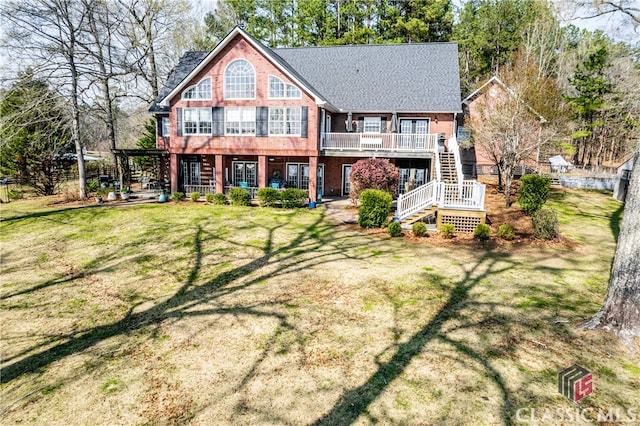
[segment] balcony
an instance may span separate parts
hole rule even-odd
[[[342,151],[361,151],[421,153],[432,153],[436,151],[438,146],[438,134],[409,134],[387,133],[326,133],[321,144],[321,150]]]

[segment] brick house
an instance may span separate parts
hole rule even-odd
[[[453,155],[450,164],[439,157],[449,155],[451,146],[455,145],[456,119],[461,110],[457,45],[452,43],[338,46],[270,49],[239,28],[235,28],[211,52],[188,52],[183,56],[149,110],[158,119],[157,148],[168,151],[171,191],[225,192],[234,185],[246,188],[253,194],[260,187],[297,187],[309,191],[309,201],[315,201],[322,197],[349,195],[351,165],[360,159],[370,157],[389,158],[401,171],[400,194],[430,183],[442,182],[448,166],[450,183],[462,185],[462,176],[455,170],[460,161]]]

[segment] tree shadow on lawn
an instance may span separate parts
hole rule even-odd
[[[377,369],[364,384],[345,392],[336,404],[321,418],[315,421],[314,425],[349,425],[356,421],[361,414],[369,415],[368,408],[385,390],[388,386],[404,372],[412,360],[421,353],[430,341],[437,340],[450,345],[462,354],[478,363],[498,388],[502,397],[501,417],[504,424],[511,424],[512,403],[510,394],[500,374],[487,359],[468,345],[449,337],[443,327],[447,321],[457,317],[460,311],[471,303],[469,293],[478,283],[492,274],[497,274],[511,269],[513,265],[505,267],[495,267],[500,262],[508,262],[508,256],[493,252],[487,252],[470,268],[464,270],[464,277],[456,283],[447,300],[430,321],[403,343],[396,343],[396,352],[388,362],[377,362]],[[485,272],[478,273],[484,266]]]
[[[353,258],[366,259],[373,255],[349,254],[358,246],[361,236],[354,234],[341,234],[337,237],[332,231],[335,226],[322,213],[308,226],[286,243],[275,249],[274,233],[288,224],[261,225],[268,235],[261,250],[261,255],[256,258],[247,258],[246,263],[223,272],[203,284],[197,284],[202,266],[203,240],[212,244],[217,240],[243,248],[244,244],[233,239],[220,237],[207,233],[201,224],[196,224],[193,240],[193,266],[184,284],[166,301],[140,311],[134,311],[137,305],[133,305],[123,318],[114,322],[74,333],[74,337],[62,336],[57,340],[35,345],[21,353],[33,352],[45,345],[55,345],[2,367],[0,374],[2,383],[8,383],[24,374],[40,371],[54,362],[84,351],[100,342],[118,335],[123,335],[150,326],[160,326],[163,321],[170,319],[178,320],[189,317],[217,315],[244,315],[260,317],[269,316],[277,319],[282,327],[290,327],[285,315],[263,309],[259,306],[224,308],[208,308],[204,305],[217,299],[271,278],[300,271],[341,258]],[[237,281],[257,271],[258,275],[245,282]],[[269,265],[275,265],[276,269],[270,272],[260,270]],[[255,224],[247,223],[245,227],[256,232]],[[34,287],[45,288],[51,283],[47,282]]]

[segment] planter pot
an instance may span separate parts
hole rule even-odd
[[[163,193],[159,195],[158,202],[163,203],[168,201],[168,199],[167,195]]]
[[[115,192],[109,192],[107,197],[107,201],[113,201],[117,200],[117,196],[116,196]]]
[[[121,193],[120,195],[122,200],[128,200],[130,197],[130,193],[126,192],[128,193]]]

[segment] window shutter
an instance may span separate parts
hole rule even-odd
[[[268,107],[256,107],[256,136],[263,137],[268,135],[268,119],[269,111]]]
[[[177,118],[177,126],[176,130],[177,132],[177,136],[183,136],[183,127],[182,122],[183,124],[183,112],[182,108],[176,108]]]
[[[304,105],[301,109],[301,137],[307,138],[308,136],[308,107]]]
[[[224,107],[212,107],[212,136],[224,136]]]
[[[386,117],[381,117],[381,133],[386,133],[387,131],[387,121]]]
[[[156,115],[156,119],[157,135],[159,136],[163,136],[162,127],[162,117],[157,117]]]
[[[358,126],[357,131],[358,133],[362,133],[364,128],[364,118],[362,117],[361,116],[358,120]]]

